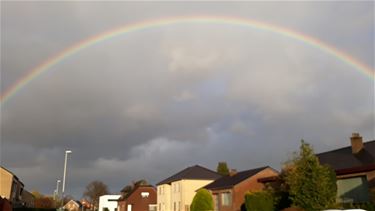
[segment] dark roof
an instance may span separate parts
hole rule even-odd
[[[364,149],[353,155],[351,146],[346,147],[330,151],[317,154],[321,164],[326,164],[332,167],[337,173],[341,171],[344,175],[346,171],[348,173],[350,172],[354,173],[352,170],[356,169],[364,171],[371,168],[371,169],[375,167],[375,140],[371,140],[373,141],[364,142]]]
[[[172,182],[184,179],[206,180],[213,180],[217,179],[221,177],[221,175],[211,170],[198,165],[196,165],[187,168],[164,180],[160,181],[162,182],[157,183],[157,185],[165,184],[169,184]]]
[[[267,168],[271,168],[268,166],[258,168],[244,171],[239,172],[234,175],[230,176],[231,175],[225,176],[205,186],[204,188],[212,190],[217,189],[223,189],[230,188],[251,177],[261,171]]]

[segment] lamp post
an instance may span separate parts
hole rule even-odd
[[[63,177],[62,192],[62,204],[64,199],[65,186],[66,176],[67,164],[67,160],[68,154],[72,153],[72,151],[70,150],[66,150],[65,153],[65,157],[64,168]]]
[[[55,200],[58,199],[59,193],[59,184],[61,181],[62,180],[57,180],[56,188],[55,193]]]

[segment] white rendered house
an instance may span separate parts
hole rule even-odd
[[[168,178],[162,181],[157,184],[157,211],[190,211],[190,205],[195,194],[198,189],[203,187],[217,179],[221,177],[218,173],[203,167],[196,165],[187,168]]]
[[[97,211],[117,211],[118,203],[118,199],[119,199],[121,195],[104,195],[99,197],[99,210]]]

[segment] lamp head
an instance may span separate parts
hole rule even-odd
[[[73,152],[70,150],[66,150],[65,153],[68,154]]]

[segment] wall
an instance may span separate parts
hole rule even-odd
[[[189,211],[191,203],[195,195],[197,190],[207,185],[212,182],[214,181],[212,180],[182,180],[181,183],[181,211]]]
[[[122,195],[104,195],[100,197],[99,198],[99,210],[97,211],[104,211],[104,208],[108,208],[109,210],[110,211],[115,211],[116,208],[117,210],[117,205],[118,205],[117,201],[108,201],[111,200],[117,200]]]
[[[241,209],[241,205],[244,203],[245,199],[244,199],[246,192],[251,191],[259,191],[263,189],[265,184],[258,182],[259,177],[260,178],[269,177],[278,175],[278,172],[274,171],[272,168],[268,168],[261,171],[249,178],[239,183],[230,189],[215,190],[211,192],[214,194],[218,194],[219,200],[221,200],[221,194],[225,192],[231,192],[232,194],[232,206],[222,206],[220,201],[219,203],[220,211],[240,211]]]
[[[214,180],[180,180],[170,183],[172,184],[164,184],[157,187],[157,211],[190,211],[190,205],[198,189],[212,182]],[[174,204],[176,204],[176,210],[174,210]],[[158,208],[161,207],[161,209]]]
[[[365,176],[367,179],[368,183],[369,193],[370,198],[374,203],[375,201],[375,170],[372,171],[361,173],[350,174],[342,175],[337,176],[337,180],[341,179],[357,177],[361,176]]]
[[[160,211],[169,211],[171,210],[170,206],[171,200],[171,185],[167,184],[164,184],[157,186],[157,210]]]
[[[151,205],[156,204],[157,200],[156,199],[156,190],[152,187],[138,187],[126,200],[124,204],[125,204],[125,211],[130,211],[128,210],[127,209],[127,205],[130,204],[132,205],[132,211],[149,211],[149,205]],[[142,196],[142,193],[146,193],[146,192],[150,194],[146,197],[147,196]]]
[[[33,195],[29,192],[25,190],[23,190],[21,196],[21,198],[22,202],[25,207],[33,208],[34,206],[35,199]]]
[[[0,168],[0,196],[9,200],[11,200],[11,190],[13,178],[13,175],[9,173],[9,172],[2,168]]]

